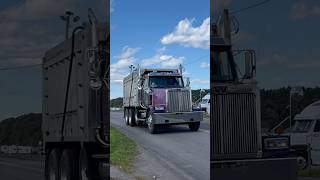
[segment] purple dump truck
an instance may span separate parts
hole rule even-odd
[[[192,98],[190,85],[188,77],[185,81],[180,70],[179,69],[141,69],[139,68],[132,71],[128,76],[124,78],[123,85],[124,96],[123,98],[124,116],[126,124],[131,126],[147,124],[150,133],[156,133],[160,125],[168,125],[187,124],[191,131],[196,131],[199,129],[200,123],[203,119],[203,112],[193,108],[192,103]]]

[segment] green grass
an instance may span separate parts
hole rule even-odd
[[[302,170],[298,171],[298,176],[305,177],[320,177],[320,168],[316,167],[318,168],[313,168],[309,170],[309,169]]]
[[[120,132],[115,128],[111,127],[110,132],[111,139],[110,152],[110,156],[111,164],[118,166],[123,170],[128,173],[131,173],[133,160],[135,156],[137,153],[137,146],[134,141],[129,138],[125,135]]]

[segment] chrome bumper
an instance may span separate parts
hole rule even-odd
[[[154,124],[185,124],[193,122],[199,122],[203,120],[203,112],[201,111],[196,111],[192,112],[186,112],[168,113],[153,113],[153,118]]]

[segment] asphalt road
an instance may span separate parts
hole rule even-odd
[[[1,157],[0,160],[0,179],[3,180],[43,180],[44,178],[44,166],[42,161],[38,160],[23,160],[11,158],[5,158]]]
[[[203,125],[198,132],[191,132],[187,125],[172,126],[168,129],[164,129],[158,134],[149,134],[147,127],[130,127],[125,125],[122,112],[111,112],[111,125],[117,128],[135,141],[141,147],[158,160],[158,162],[180,177],[185,180],[190,179],[194,179],[209,180],[210,178],[209,157],[210,151],[210,140],[209,125]]]

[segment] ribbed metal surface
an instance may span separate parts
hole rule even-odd
[[[213,120],[211,124],[211,131],[213,135],[211,139],[211,148],[214,160],[215,159],[242,158],[252,156],[256,156],[258,151],[259,151],[257,127],[255,94],[251,93],[238,93],[233,94],[215,94],[212,99],[213,103],[212,108],[213,112],[211,113]]]
[[[167,90],[167,104],[166,109],[167,107],[167,112],[189,112],[192,110],[191,101],[191,95],[190,90],[184,89],[186,90],[180,89],[171,89]]]

